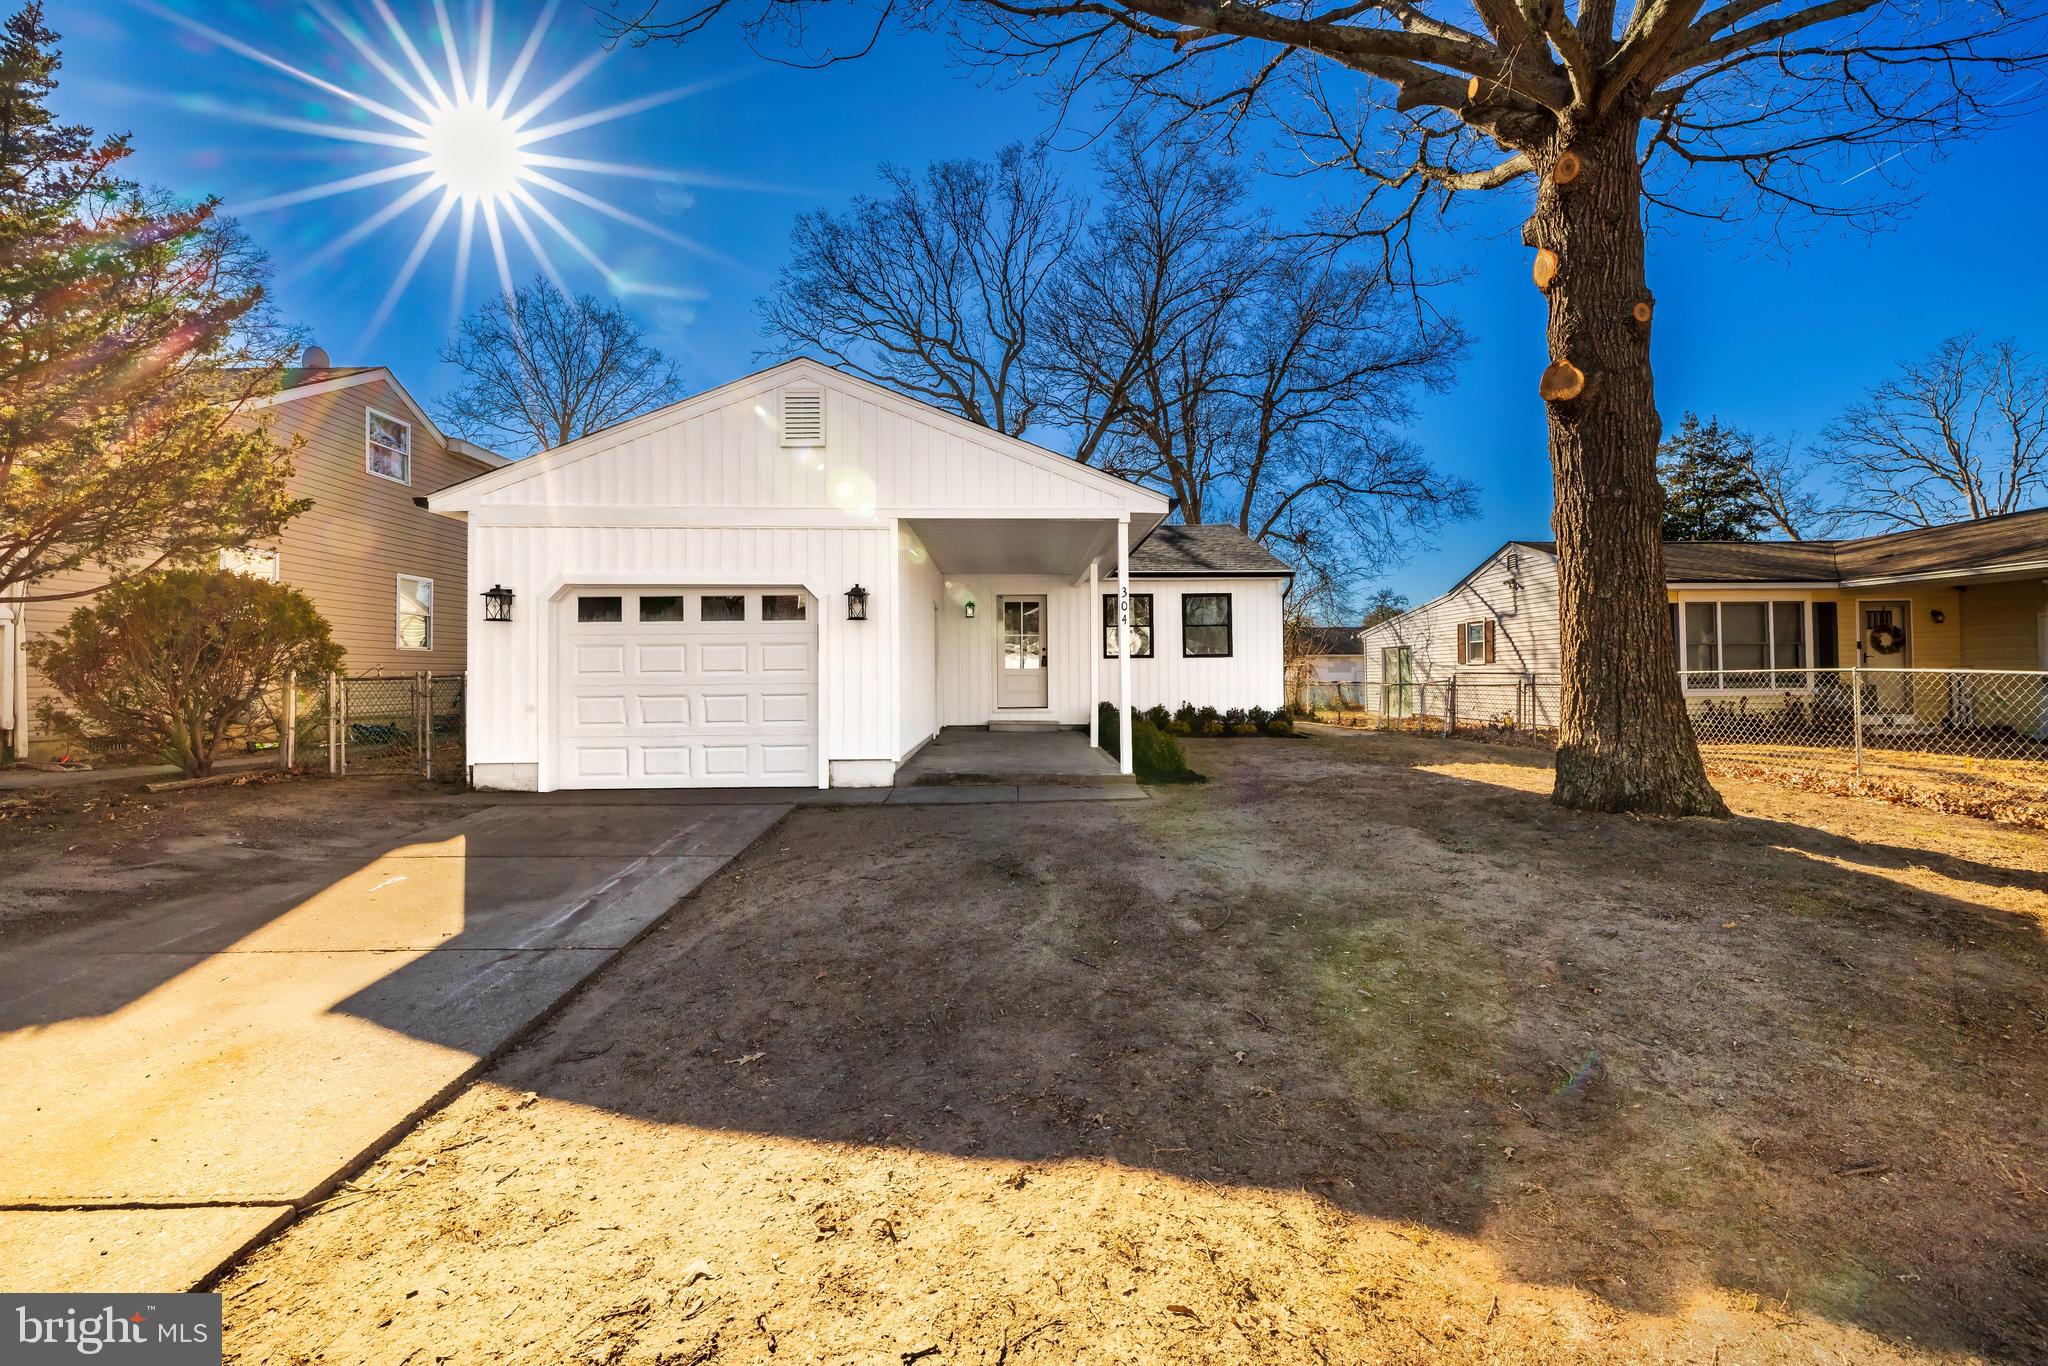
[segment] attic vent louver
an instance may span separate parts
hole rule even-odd
[[[783,391],[781,398],[781,447],[808,447],[824,445],[824,394],[815,390]]]

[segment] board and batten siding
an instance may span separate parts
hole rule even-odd
[[[552,670],[537,665],[553,659],[554,602],[575,588],[734,585],[802,588],[816,598],[819,630],[820,744],[828,763],[896,761],[899,718],[892,695],[896,661],[889,648],[898,611],[893,525],[853,527],[655,527],[473,526],[471,570],[476,581],[520,584],[512,621],[484,623],[480,596],[466,604],[472,643],[467,700],[469,763],[493,768],[490,785],[527,786],[550,779],[540,766],[552,764]],[[870,590],[868,621],[847,620],[845,590],[857,581]]]
[[[464,527],[416,505],[412,499],[494,468],[446,447],[385,379],[279,401],[262,411],[276,442],[295,446],[289,490],[313,505],[288,524],[279,538],[256,547],[279,552],[279,580],[308,594],[347,653],[344,668],[348,673],[455,673],[465,669],[468,584]],[[411,481],[404,485],[369,474],[366,463],[366,411],[373,409],[412,424]],[[416,650],[397,647],[397,577],[400,573],[434,580],[433,648]],[[86,598],[21,604],[27,639],[53,632]],[[35,708],[55,695],[47,680],[31,667],[26,669],[28,753],[44,753],[52,743],[37,736]],[[88,569],[51,577],[36,586],[41,594],[96,589],[108,581],[104,572]]]
[[[851,517],[898,516],[936,508],[957,515],[1012,515],[1019,509],[1113,513],[1122,503],[1095,471],[1044,452],[1041,460],[1019,459],[1007,437],[962,429],[968,425],[870,385],[850,394],[844,375],[822,385],[770,371],[586,439],[561,459],[478,496],[484,521],[498,510],[522,507],[723,510],[808,510]],[[778,419],[781,391],[823,389],[826,441],[820,448],[780,446]]]
[[[1529,546],[1509,545],[1488,558],[1459,585],[1438,598],[1403,615],[1369,628],[1364,635],[1363,663],[1367,688],[1376,689],[1383,683],[1384,650],[1404,646],[1411,650],[1415,683],[1445,682],[1454,674],[1555,677],[1561,670],[1557,565],[1553,555]],[[1471,621],[1494,622],[1494,661],[1492,665],[1460,665],[1458,651],[1458,626]]]

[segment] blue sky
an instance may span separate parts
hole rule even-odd
[[[563,171],[561,178],[660,228],[660,236],[554,199],[561,220],[622,276],[662,290],[628,299],[697,389],[744,374],[761,344],[753,302],[770,287],[796,213],[872,188],[877,163],[981,155],[1048,126],[1034,88],[1005,88],[950,64],[934,39],[892,36],[868,59],[815,72],[765,62],[728,32],[686,46],[615,50],[539,120],[553,121],[683,88],[687,95],[562,137],[559,149],[584,159],[658,167],[682,177],[671,183]],[[310,5],[246,0],[51,0],[48,21],[65,37],[60,114],[135,137],[134,174],[184,193],[218,193],[278,263],[281,308],[313,329],[339,363],[387,363],[429,407],[453,379],[436,358],[455,314],[453,230],[445,232],[374,337],[363,335],[433,208],[429,198],[339,254],[306,264],[405,188],[391,185],[250,212],[245,207],[404,158],[388,149],[326,139],[245,117],[371,128],[387,126],[327,93],[176,23],[180,14],[339,86],[402,104],[387,82],[327,28]],[[1650,275],[1659,303],[1654,342],[1660,410],[1669,426],[1689,407],[1776,436],[1809,436],[1897,361],[1969,328],[2047,350],[2048,273],[2038,268],[2039,223],[2048,215],[2048,189],[2023,169],[2048,145],[2048,115],[2034,114],[1923,169],[1919,203],[1874,237],[1827,226],[1789,253],[1751,236],[1706,238],[1681,222],[1654,233]],[[1412,434],[1433,459],[1481,486],[1481,514],[1418,551],[1384,581],[1417,601],[1433,595],[1504,538],[1548,535],[1550,485],[1536,377],[1543,363],[1543,312],[1517,232],[1530,191],[1514,187],[1463,213],[1430,250],[1467,273],[1439,297],[1476,339],[1453,392],[1425,399]],[[588,7],[568,0],[539,49],[521,97],[536,94],[601,48]],[[496,55],[502,76],[541,8],[524,0],[499,0]],[[440,62],[430,0],[389,0],[430,64]],[[1274,180],[1261,190],[1285,216],[1348,187]],[[331,0],[405,70],[367,0]],[[482,233],[460,306],[472,307],[496,287]],[[559,246],[552,251],[572,286],[604,292],[597,273]],[[508,230],[513,277],[530,276],[534,258]],[[450,0],[458,32],[470,32],[469,0]]]

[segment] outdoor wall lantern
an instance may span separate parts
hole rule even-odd
[[[851,621],[863,621],[867,619],[867,607],[868,591],[857,583],[847,593],[847,618]]]
[[[971,599],[967,599],[964,604],[964,614],[966,619],[974,619],[976,616],[976,603]]]
[[[485,606],[484,617],[485,621],[512,621],[512,608],[515,595],[513,590],[499,585],[495,585],[482,593]]]
[[[1931,621],[1935,624],[1941,624],[1945,622],[1945,612],[1940,609],[1933,609],[1930,614]]]

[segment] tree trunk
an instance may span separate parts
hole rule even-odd
[[[1564,118],[1555,139],[1535,158],[1543,175],[1528,243],[1557,254],[1557,273],[1549,292],[1548,363],[1575,366],[1586,382],[1575,396],[1547,401],[1560,579],[1562,706],[1553,801],[1572,808],[1674,815],[1725,815],[1726,808],[1705,774],[1680,690],[1661,549],[1662,495],[1655,470],[1661,424],[1654,403],[1648,325],[1636,320],[1636,306],[1648,300],[1636,135],[1639,111],[1624,104],[1596,123]],[[1566,152],[1576,153],[1579,168],[1568,184],[1555,184],[1550,171]],[[1532,385],[1543,366],[1529,366]]]

